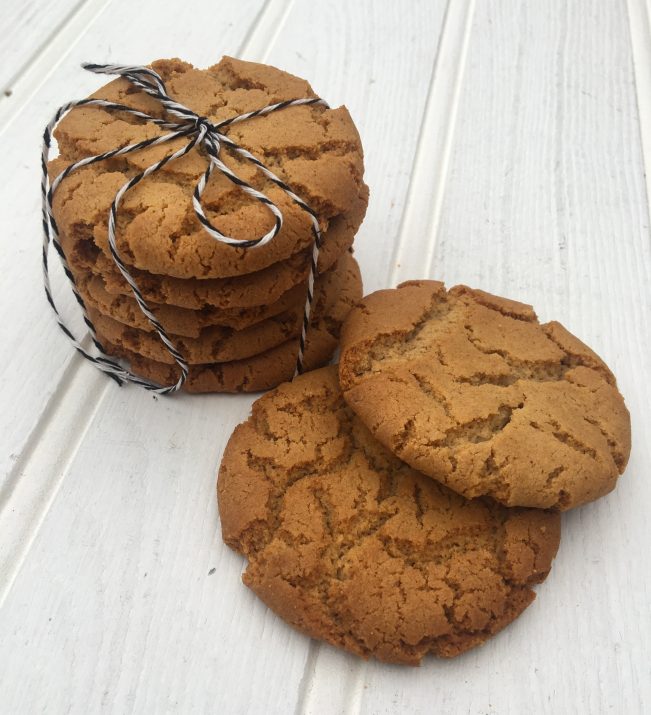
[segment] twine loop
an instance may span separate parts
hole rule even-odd
[[[100,99],[86,99],[69,102],[60,107],[43,132],[42,177],[43,264],[45,293],[60,326],[78,352],[119,383],[132,382],[158,394],[168,394],[178,391],[187,379],[189,366],[149,307],[117,248],[116,233],[118,209],[126,193],[144,179],[199,146],[204,148],[208,163],[192,194],[193,209],[204,230],[214,239],[232,247],[249,249],[267,244],[277,236],[283,226],[283,216],[278,206],[264,194],[236,175],[219,157],[224,147],[251,163],[310,216],[313,239],[311,259],[295,374],[303,372],[305,343],[314,297],[314,284],[322,238],[317,214],[292,189],[251,153],[232,140],[223,130],[231,125],[293,106],[320,105],[328,108],[328,104],[320,98],[302,98],[283,101],[215,123],[176,101],[168,95],[163,79],[151,68],[136,66],[104,65],[86,63],[81,66],[92,73],[122,76],[133,85],[157,100],[165,111],[165,118],[154,116],[125,105]],[[161,386],[134,374],[106,355],[99,340],[61,246],[58,229],[52,209],[55,192],[63,180],[75,171],[91,164],[166,143],[178,138],[187,138],[185,146],[167,155],[128,180],[118,191],[110,206],[108,220],[108,243],[113,261],[128,284],[141,310],[155,330],[180,370],[180,377],[174,385]],[[49,154],[54,130],[65,114],[72,109],[81,106],[96,106],[111,110],[124,112],[169,131],[164,134],[80,160],[68,166],[50,183],[48,171]],[[255,239],[235,239],[220,232],[205,215],[201,200],[209,179],[216,169],[253,199],[265,205],[274,217],[274,225],[267,233]],[[50,242],[56,249],[99,356],[92,354],[85,349],[64,322],[53,300],[49,277],[48,255]]]

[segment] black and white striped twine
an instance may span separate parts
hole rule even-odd
[[[293,106],[308,105],[328,106],[324,100],[317,98],[287,100],[230,118],[215,124],[169,97],[162,78],[151,68],[136,66],[102,65],[86,63],[83,68],[97,74],[119,75],[160,102],[167,114],[166,118],[158,118],[124,105],[100,99],[86,99],[69,102],[60,107],[44,131],[42,155],[42,218],[44,234],[43,251],[44,286],[47,299],[55,313],[59,325],[78,352],[119,383],[132,382],[158,394],[170,394],[180,389],[188,376],[189,367],[148,305],[119,253],[116,242],[116,220],[119,206],[125,194],[143,179],[199,146],[205,149],[209,162],[194,191],[192,201],[195,214],[208,234],[218,241],[234,247],[252,249],[272,241],[280,231],[284,220],[281,211],[267,196],[234,174],[219,158],[221,147],[225,146],[253,164],[311,217],[313,245],[295,374],[303,372],[305,345],[314,296],[314,284],[322,238],[317,215],[292,189],[249,152],[221,131],[231,125]],[[108,238],[111,255],[118,269],[129,285],[138,304],[180,369],[180,377],[174,385],[160,386],[136,375],[105,355],[60,243],[58,228],[52,210],[54,194],[63,180],[75,171],[85,166],[171,141],[180,137],[189,138],[186,145],[153,164],[132,178],[119,189],[110,207],[108,223]],[[53,131],[64,115],[74,107],[95,106],[127,113],[171,131],[163,135],[82,159],[68,166],[50,183],[48,171],[48,163]],[[206,217],[201,204],[201,197],[215,168],[252,198],[268,207],[275,219],[273,228],[258,239],[238,240],[221,233]],[[48,256],[50,241],[56,249],[99,355],[93,355],[84,348],[64,322],[53,299],[49,277]]]

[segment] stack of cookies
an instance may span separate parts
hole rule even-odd
[[[218,479],[219,507],[224,541],[249,559],[243,580],[273,610],[303,632],[364,657],[416,665],[428,653],[450,658],[480,644],[514,620],[535,598],[532,586],[546,578],[560,541],[560,513],[610,493],[626,465],[630,450],[630,418],[611,371],[594,352],[556,322],[540,324],[530,306],[460,286],[448,290],[438,281],[416,281],[368,296],[349,316],[342,331],[340,364],[301,376],[263,396],[253,405],[252,416],[235,430],[225,450]]]
[[[264,245],[241,249],[217,241],[206,232],[194,213],[191,194],[208,163],[204,151],[195,149],[152,174],[126,193],[117,213],[116,236],[118,251],[148,304],[191,369],[184,389],[196,392],[257,391],[291,378],[296,363],[313,241],[311,217],[253,165],[225,149],[219,158],[239,177],[263,193],[283,212],[283,226],[275,239]],[[323,240],[305,356],[307,370],[328,362],[337,346],[342,321],[361,296],[361,276],[350,248],[366,211],[369,191],[363,180],[363,153],[358,133],[346,109],[314,105],[290,107],[232,125],[226,131],[231,139],[258,158],[317,213]],[[139,307],[109,251],[107,226],[110,206],[120,188],[133,176],[188,143],[184,138],[92,164],[72,173],[57,189],[53,209],[63,249],[104,351],[128,360],[134,372],[162,385],[174,384],[180,375],[176,363]],[[179,60],[157,61],[152,66],[164,80],[168,95],[214,123],[284,100],[316,96],[307,82],[272,67],[225,58],[215,66],[200,71]],[[94,106],[75,108],[55,131],[60,156],[50,164],[50,175],[56,175],[74,161],[164,134],[166,130],[121,111]],[[251,198],[222,174],[214,172],[201,199],[207,218],[222,234],[240,240],[258,239],[274,226],[274,217],[267,207]],[[92,95],[163,118],[164,113],[159,103],[124,79],[117,79]]]

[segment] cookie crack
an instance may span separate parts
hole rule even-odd
[[[509,385],[521,380],[542,381],[562,381],[569,370],[576,366],[569,364],[569,355],[559,363],[544,361],[529,361],[516,359],[506,350],[499,348],[489,348],[483,345],[475,335],[471,324],[465,324],[464,329],[468,340],[474,348],[486,355],[498,355],[511,370],[511,374],[507,376],[501,375],[491,375],[482,373],[466,378],[459,378],[459,382],[467,382],[471,384],[502,384]]]
[[[511,311],[504,307],[490,302],[489,300],[483,298],[475,293],[473,293],[472,300],[476,303],[505,317],[522,322],[533,323],[537,323],[535,315],[525,315],[519,314],[514,311]]]
[[[471,489],[467,492],[469,497],[478,496],[484,493],[490,493],[496,499],[504,503],[508,503],[512,490],[510,482],[504,476],[502,468],[504,463],[498,464],[495,458],[495,450],[491,447],[490,453],[486,459],[479,473],[479,479],[475,489]]]
[[[329,154],[340,156],[355,155],[359,150],[359,146],[356,141],[337,140],[329,139],[329,140],[308,146],[293,145],[271,148],[262,148],[263,156],[270,158],[277,159],[282,164],[282,160],[306,159],[312,161],[318,160],[323,158],[324,154]]]
[[[556,490],[556,483],[559,479],[567,470],[564,466],[558,466],[549,472],[545,481],[545,490],[553,491]],[[567,504],[569,500],[569,495],[567,491],[563,489],[558,489],[557,494],[557,502],[549,508],[561,508]],[[539,551],[539,546],[533,541],[526,541],[525,543],[532,549],[537,558]]]
[[[461,443],[478,443],[492,440],[496,435],[504,431],[511,421],[514,412],[523,408],[525,404],[521,403],[516,407],[506,404],[501,405],[496,412],[485,418],[478,418],[446,430],[444,437],[436,440],[429,440],[424,444],[429,447],[443,447],[452,448]]]
[[[560,342],[553,334],[548,324],[542,324],[541,327],[547,338],[557,346],[561,350],[565,353],[568,363],[572,367],[581,366],[593,370],[602,376],[607,383],[613,386],[615,385],[615,379],[611,372],[604,366],[595,360],[569,351]]]
[[[555,439],[577,452],[590,457],[594,460],[597,460],[597,453],[595,449],[584,443],[562,428],[558,422],[550,419],[548,423],[551,429],[547,429],[535,421],[530,421],[529,424],[533,429],[550,435]]]
[[[441,405],[447,418],[453,423],[458,424],[458,420],[455,419],[452,413],[450,404],[444,394],[435,388],[431,383],[427,381],[425,377],[410,369],[410,374],[413,377],[422,393],[431,398],[439,404]]]
[[[590,417],[584,415],[583,418],[587,423],[597,428],[606,441],[612,458],[620,473],[622,473],[625,467],[626,460],[622,452],[617,449],[617,443],[608,432],[604,429],[602,424],[598,419]]]

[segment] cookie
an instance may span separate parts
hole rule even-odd
[[[292,309],[239,331],[221,326],[213,326],[204,329],[198,339],[186,338],[171,334],[170,338],[185,360],[191,364],[230,362],[245,359],[266,351],[299,335],[302,327],[305,298]],[[327,273],[314,291],[313,322],[320,320],[335,320],[340,324],[352,307],[362,298],[362,284],[358,266],[351,256],[348,269],[337,273]],[[159,362],[174,365],[175,361],[156,334],[132,328],[90,309],[89,315],[98,333],[112,344]]]
[[[270,304],[241,309],[221,309],[208,306],[200,310],[192,310],[164,304],[149,303],[150,307],[167,332],[185,337],[198,338],[205,327],[219,325],[240,330],[279,314],[289,309],[301,301],[305,294],[305,286],[300,284],[285,293],[276,301]],[[86,305],[126,325],[150,332],[154,329],[142,313],[135,300],[126,295],[109,293],[106,289],[103,279],[92,274],[77,277],[77,285]]]
[[[377,442],[345,402],[338,384],[336,365],[303,375],[256,400],[249,420],[236,428],[225,449],[217,484],[223,540],[249,560],[242,580],[280,617],[307,634],[366,658],[416,665],[427,653],[450,658],[482,643],[514,620],[536,597],[531,586],[545,579],[561,538],[559,514],[529,509],[508,509],[490,500],[467,500],[407,466]]]
[[[217,279],[181,279],[155,275],[135,269],[130,271],[146,301],[197,310],[212,307],[221,309],[248,308],[275,302],[290,289],[306,280],[309,272],[312,249],[310,248],[284,261],[257,272],[237,277]],[[62,236],[62,246],[73,272],[78,275],[90,272],[101,277],[106,291],[113,295],[133,296],[131,290],[111,259],[107,258],[90,240],[75,240]],[[319,272],[326,272],[351,247],[358,223],[352,224],[343,219],[337,219],[331,225],[325,237],[318,261]]]
[[[224,363],[192,365],[183,389],[188,392],[196,393],[219,392],[255,392],[269,389],[293,377],[298,353],[298,338],[288,341],[265,352],[247,359]],[[304,370],[311,370],[325,365],[332,357],[338,346],[341,327],[350,309],[349,305],[339,300],[330,314],[312,322],[307,333]],[[97,334],[107,353],[128,360],[134,373],[162,385],[174,384],[178,379],[180,373],[177,367],[149,359],[112,343],[98,329]]]
[[[219,158],[242,179],[264,193],[279,207],[285,220],[275,240],[254,249],[235,248],[213,239],[203,228],[192,208],[192,193],[207,164],[203,151],[195,150],[148,177],[125,195],[118,213],[117,244],[124,261],[140,270],[182,278],[223,278],[259,271],[309,247],[313,240],[310,216],[254,166],[224,148]],[[365,211],[369,192],[363,180],[363,151],[355,125],[344,107],[329,109],[319,105],[291,107],[224,128],[229,137],[257,157],[284,181],[316,212],[323,231],[332,220]],[[225,57],[218,64],[203,71],[177,59],[156,61],[152,66],[163,78],[170,96],[214,123],[283,100],[316,96],[307,82],[272,67]],[[133,176],[188,143],[184,138],[82,168],[60,183],[52,210],[62,235],[91,240],[108,256],[107,222],[110,205],[119,189]],[[56,166],[166,133],[166,129],[97,107],[73,108],[55,131],[60,153]],[[208,218],[222,233],[240,240],[258,239],[273,227],[275,218],[264,204],[254,200],[218,171],[213,173],[202,200]],[[161,115],[161,107],[121,77],[92,95]]]
[[[256,392],[270,389],[292,378],[295,370],[298,350],[298,339],[293,339],[265,352],[247,359],[229,362],[191,366],[188,377],[183,386],[183,390],[190,393],[219,393]],[[148,359],[112,343],[98,333],[106,353],[126,360],[130,365],[133,372],[160,385],[168,385],[176,383],[180,374],[176,367]],[[329,362],[338,345],[338,337],[334,335],[321,323],[311,325],[308,335],[304,360],[304,370],[313,370]]]
[[[204,328],[216,325],[241,330],[290,310],[303,309],[306,296],[306,283],[296,286],[285,293],[276,302],[246,309],[229,309],[221,310],[210,307],[197,311],[166,305],[151,303],[150,307],[167,332],[184,337],[199,338]],[[151,333],[154,329],[141,311],[134,298],[122,295],[113,295],[107,292],[101,277],[92,275],[79,276],[77,284],[86,305],[119,322]],[[324,281],[328,284],[324,289],[328,293],[339,290],[338,286],[349,272],[358,270],[354,259],[350,253],[345,253],[331,270],[315,279],[315,288],[317,292]]]
[[[441,282],[417,281],[369,295],[351,314],[342,332],[340,378],[346,400],[378,440],[412,466],[470,499],[485,494],[507,505],[567,509],[593,500],[611,491],[626,465],[630,451],[630,417],[613,375],[602,360],[558,322],[539,323],[532,307],[460,285],[447,291]]]

